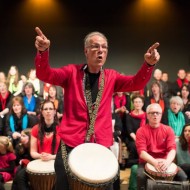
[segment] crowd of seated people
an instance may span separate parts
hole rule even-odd
[[[31,69],[28,74],[19,76],[18,68],[15,66],[11,66],[6,77],[5,73],[0,71],[0,190],[4,190],[4,183],[10,180],[13,180],[12,186],[12,190],[24,190],[29,189],[28,179],[26,173],[26,166],[31,160],[36,159],[49,160],[54,159],[57,151],[60,139],[57,133],[58,124],[62,117],[63,111],[63,90],[59,87],[48,84],[48,89],[44,88],[47,86],[43,82],[38,80],[36,77],[35,69]]]
[[[44,131],[39,132],[37,125],[40,125],[46,111],[42,106],[47,105],[53,106],[53,110],[55,110],[57,121],[58,123],[61,119],[64,111],[63,102],[64,91],[59,87],[40,81],[36,77],[35,69],[30,69],[27,75],[20,75],[17,66],[11,66],[7,75],[3,72],[0,71],[0,137],[8,137],[0,145],[2,146],[9,141],[12,143],[13,153],[11,149],[4,152],[11,152],[11,158],[14,159],[10,161],[10,179],[13,179],[13,186],[12,190],[23,189],[28,189],[28,179],[21,175],[25,175],[25,171],[24,166],[28,163],[26,160],[30,161],[34,159],[40,158],[43,151],[38,152],[35,143],[39,146],[40,142],[38,134],[40,132],[42,140],[49,132]],[[113,113],[120,121],[120,126],[119,133],[113,133],[115,140],[120,139],[123,144],[127,147],[129,153],[129,157],[126,161],[125,167],[134,168],[137,172],[139,160],[139,155],[136,146],[136,134],[139,128],[148,123],[146,109],[151,104],[158,103],[162,109],[161,122],[162,123],[171,127],[174,132],[176,140],[177,148],[176,154],[178,159],[175,159],[177,164],[183,169],[189,178],[189,171],[187,167],[190,163],[182,162],[183,159],[178,155],[178,149],[180,152],[187,151],[183,154],[189,154],[189,141],[187,137],[188,135],[190,119],[190,90],[189,81],[186,77],[186,73],[184,69],[179,69],[176,81],[172,82],[168,81],[168,73],[158,70],[150,82],[150,87],[142,90],[129,93],[121,92],[116,92],[113,96]],[[50,158],[54,158],[57,149],[54,147],[55,151],[53,153],[52,149],[47,151],[47,155],[51,154]],[[139,188],[135,185],[132,185],[128,188],[131,190]],[[6,182],[7,180],[3,179],[3,176],[0,171],[0,180]],[[12,163],[14,160],[16,171],[12,169]],[[119,190],[119,186],[117,185],[114,190]],[[3,183],[0,183],[0,185],[3,189]],[[19,181],[20,177],[25,180]],[[22,148],[22,153],[18,148]],[[4,148],[0,147],[0,151]],[[60,140],[57,136],[56,139]]]

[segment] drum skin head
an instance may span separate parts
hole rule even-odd
[[[107,148],[101,145],[93,143],[85,143],[78,146],[71,151],[68,157],[68,164],[70,169],[72,173],[80,179],[90,183],[95,183],[93,184],[102,183],[112,180],[117,174],[118,172],[118,162],[116,158],[112,152]]]
[[[27,167],[27,171],[31,173],[36,173],[40,174],[47,173],[55,173],[54,166],[54,164],[55,160],[43,161],[40,159],[36,159],[38,160],[34,160],[28,163]]]

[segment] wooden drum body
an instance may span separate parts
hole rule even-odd
[[[38,160],[34,160],[28,163],[26,170],[29,178],[30,185],[32,190],[52,190],[53,186],[54,187],[56,175],[55,176],[54,164],[54,160],[47,161],[43,161],[40,159],[36,159]]]
[[[93,143],[86,143],[78,146],[72,150],[68,156],[68,164],[70,172],[69,178],[69,182],[72,190],[104,190],[116,180],[118,176],[119,168],[117,159],[111,151],[107,148],[101,145]]]
[[[177,174],[178,170],[178,168],[176,164],[172,163],[165,172],[158,172],[155,168],[155,167],[148,163],[146,163],[145,168],[145,169],[149,176],[156,180],[161,180],[172,181],[176,174]]]

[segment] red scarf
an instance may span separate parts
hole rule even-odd
[[[126,97],[125,95],[122,95],[120,98],[118,95],[115,95],[114,98],[114,102],[116,109],[126,105],[126,100],[127,102]]]
[[[153,98],[152,97],[150,101],[152,105],[152,103],[157,103],[161,106],[162,110],[162,114],[163,113],[165,108],[165,104],[163,99],[160,99],[158,102]]]
[[[179,87],[181,88],[183,84],[188,84],[189,83],[187,79],[186,78],[182,80],[182,79],[179,78],[176,80]]]
[[[6,97],[2,97],[1,93],[0,96],[0,101],[2,105],[2,109],[3,111],[6,107],[6,101],[10,93],[11,92],[7,92],[5,96]]]
[[[146,113],[145,112],[141,114],[137,115],[132,112],[134,111],[130,112],[130,116],[134,118],[140,119],[141,120],[140,125],[140,127],[144,126],[146,123]]]

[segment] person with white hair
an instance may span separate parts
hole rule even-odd
[[[188,124],[188,119],[187,115],[182,112],[183,104],[183,100],[178,96],[174,96],[170,98],[169,103],[169,108],[166,110],[165,111],[163,115],[162,120],[161,122],[166,125],[168,125],[172,127],[177,138],[178,137],[181,135],[181,134],[183,127],[187,122]]]
[[[169,126],[160,123],[162,115],[162,110],[159,104],[153,103],[148,106],[146,110],[148,123],[142,127],[137,130],[136,137],[136,143],[137,151],[139,155],[139,163],[137,173],[137,190],[143,189],[145,190],[146,188],[147,175],[148,171],[146,167],[149,163],[161,177],[161,175],[163,172],[165,175],[169,167],[173,164],[176,154],[176,150],[175,135],[173,129]],[[175,181],[186,181],[187,177],[183,170],[178,168],[178,170],[176,165],[176,174],[174,178]]]

